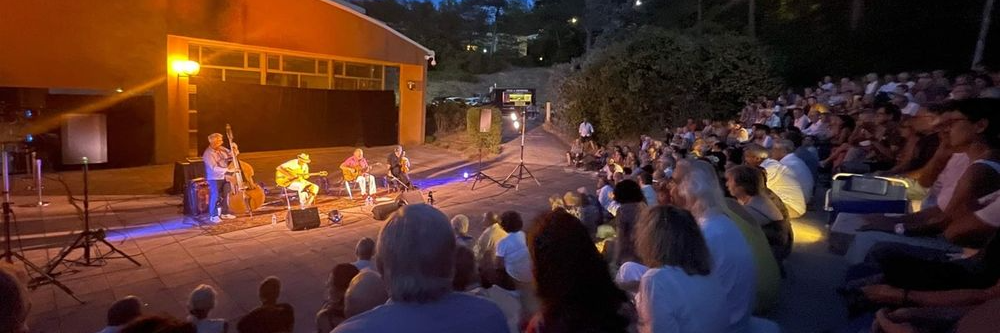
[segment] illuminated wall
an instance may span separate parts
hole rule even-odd
[[[425,58],[427,51],[384,27],[344,8],[323,0],[105,0],[96,2],[72,0],[21,1],[0,0],[0,43],[4,50],[0,55],[0,87],[64,88],[107,91],[110,98],[122,98],[134,94],[151,94],[155,100],[156,145],[155,160],[161,164],[188,156],[193,136],[190,132],[188,99],[189,93],[188,79],[169,71],[170,59],[187,59],[191,40],[233,44],[247,49],[268,50],[290,54],[306,54],[328,59],[339,59],[345,63],[376,64],[399,69],[399,79],[394,83],[399,94],[400,143],[407,144],[422,142],[424,135],[424,84],[426,75]],[[118,87],[125,91],[118,96],[113,93]],[[365,84],[376,84],[375,80],[365,80]]]

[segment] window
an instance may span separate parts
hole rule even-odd
[[[328,74],[329,61],[327,60],[319,60],[318,63],[318,69],[317,73],[320,74]]]
[[[244,52],[231,50],[206,47],[201,47],[201,60],[202,64],[209,65],[232,67],[245,68],[244,58],[245,56]]]
[[[198,77],[203,78],[219,80],[222,80],[222,69],[218,68],[210,68],[202,67],[199,72]]]
[[[340,62],[334,61],[334,75],[344,75],[344,65],[346,65],[342,62]]]
[[[334,89],[339,90],[358,90],[358,79],[342,78],[334,78]]]
[[[280,57],[277,55],[269,55],[271,54],[267,55],[267,69],[270,70],[280,70]]]
[[[304,58],[288,56],[282,56],[283,64],[282,71],[316,74],[316,60],[309,58]]]
[[[260,84],[260,71],[253,71],[237,70],[227,69],[225,72],[225,81],[228,82],[250,84]]]
[[[347,63],[346,66],[345,75],[350,77],[367,78],[373,78],[373,65],[362,64],[352,63]]]
[[[300,88],[325,89],[329,89],[328,76],[319,76],[305,75],[301,75],[300,80]]]
[[[247,62],[248,62],[247,67],[250,68],[260,68],[260,56],[262,56],[258,53],[248,53]]]
[[[296,87],[298,86],[298,80],[297,75],[293,74],[271,73],[267,73],[266,80],[266,84],[269,85],[279,86]]]

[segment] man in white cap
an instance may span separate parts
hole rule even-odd
[[[300,205],[304,207],[310,206],[314,201],[319,189],[317,185],[307,180],[310,175],[309,164],[311,161],[309,155],[305,153],[300,153],[297,157],[284,163],[277,167],[276,182],[280,186],[287,188],[288,190],[297,191],[299,197]]]

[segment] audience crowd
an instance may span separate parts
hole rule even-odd
[[[1000,325],[995,315],[1000,308],[1000,194],[1000,90],[994,86],[998,73],[948,77],[942,72],[865,76],[862,80],[824,78],[814,87],[750,101],[733,119],[688,121],[684,126],[622,142],[598,143],[592,126],[585,122],[566,156],[569,165],[598,170],[595,189],[580,188],[549,199],[551,209],[529,217],[515,211],[482,213],[483,232],[469,235],[470,217],[461,214],[450,218],[430,205],[406,205],[390,217],[375,239],[363,238],[356,245],[357,260],[331,267],[324,303],[315,316],[316,332],[779,332],[776,324],[764,318],[777,304],[780,282],[793,242],[792,221],[814,210],[836,173],[855,173],[897,179],[907,185],[907,198],[920,203],[903,215],[868,214],[846,257],[852,265],[840,290],[853,318],[843,332],[980,332]],[[143,312],[144,302],[134,295],[118,300],[108,310],[106,332],[293,332],[297,309],[280,301],[281,280],[269,276],[259,284],[260,305],[233,323],[210,316],[216,304],[216,289],[204,284],[191,291],[186,319]],[[0,269],[0,332],[27,332],[26,321],[30,308],[23,277],[4,265]]]

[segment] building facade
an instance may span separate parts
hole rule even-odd
[[[338,91],[337,98],[354,98],[342,91],[358,91],[359,102],[350,105],[360,121],[379,121],[366,118],[364,98],[393,99],[396,122],[378,128],[394,127],[396,142],[407,144],[421,143],[424,137],[426,65],[434,53],[382,23],[337,2],[325,0],[106,0],[97,2],[66,0],[28,1],[0,0],[0,83],[0,88],[17,91],[19,108],[62,108],[61,112],[83,113],[96,112],[122,101],[139,98],[152,101],[148,103],[151,135],[149,162],[166,163],[199,154],[208,133],[199,120],[219,118],[201,107],[200,100],[216,96],[200,96],[200,84],[224,85],[229,97],[263,91],[253,86],[280,87],[275,94],[297,96],[300,90],[315,96],[321,90]],[[61,103],[60,95],[89,95],[85,103]],[[39,123],[27,132],[51,132],[54,123]],[[393,94],[363,94],[359,91],[382,91]],[[198,64],[195,75],[184,65]],[[260,109],[252,112],[282,112],[278,109]],[[328,112],[340,112],[335,105],[324,109]],[[127,123],[129,115],[115,115]],[[255,117],[260,114],[247,113],[239,117]]]

